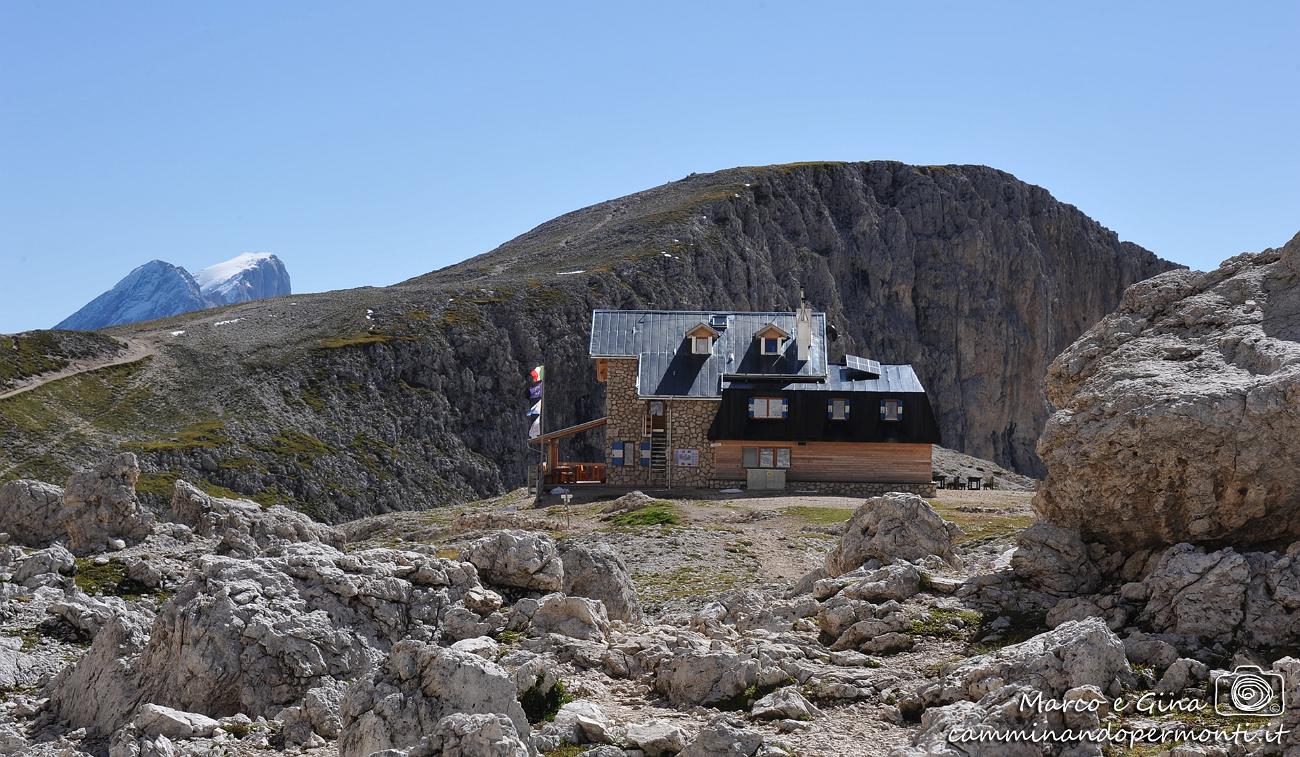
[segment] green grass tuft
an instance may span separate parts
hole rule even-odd
[[[684,518],[679,508],[671,502],[664,500],[656,500],[644,507],[615,516],[610,520],[613,525],[621,527],[633,527],[663,525],[679,525],[684,522]]]
[[[388,334],[371,332],[363,332],[355,334],[322,339],[319,342],[319,349],[337,349],[375,344],[383,344],[393,341],[396,337]]]
[[[915,635],[939,638],[966,638],[973,634],[982,621],[983,615],[979,611],[960,609],[933,608],[911,621],[909,631]]]
[[[849,508],[819,507],[811,506],[794,506],[781,509],[783,515],[793,517],[811,525],[821,525],[826,526],[837,525],[846,521],[852,516],[854,510]]]
[[[206,420],[187,425],[168,439],[144,442],[130,442],[123,445],[123,449],[146,452],[164,452],[214,448],[229,443],[224,422],[220,420]]]

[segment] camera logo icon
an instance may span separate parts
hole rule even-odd
[[[1217,678],[1214,683],[1214,703],[1216,715],[1225,716],[1244,716],[1267,717],[1281,715],[1285,709],[1285,686],[1283,676],[1279,673],[1262,670],[1259,666],[1241,665]]]

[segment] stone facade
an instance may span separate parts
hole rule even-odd
[[[609,419],[605,431],[606,445],[607,483],[611,485],[663,488],[668,487],[710,487],[714,471],[712,451],[708,437],[709,429],[719,409],[720,401],[715,399],[689,400],[665,400],[668,446],[668,467],[666,471],[658,471],[640,465],[638,444],[649,438],[644,434],[648,401],[639,397],[636,384],[638,370],[637,359],[608,359],[606,394],[606,412]],[[675,466],[677,449],[694,449],[698,454],[698,466]],[[615,440],[625,442],[626,465],[615,465],[612,455],[612,444]]]

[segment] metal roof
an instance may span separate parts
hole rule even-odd
[[[814,313],[812,317],[812,338],[808,361],[798,361],[796,340],[788,339],[780,355],[762,355],[755,334],[773,323],[788,333],[795,333],[795,313],[784,312],[657,311],[594,310],[589,351],[592,357],[637,357],[639,361],[638,390],[642,396],[719,397],[724,377],[790,376],[815,381],[825,379],[827,362],[824,313]],[[710,355],[693,355],[685,334],[701,322],[712,324],[724,322]]]
[[[802,391],[837,392],[871,392],[895,394],[924,393],[925,390],[911,366],[905,365],[881,365],[880,375],[875,378],[860,378],[861,374],[845,366],[835,365],[830,366],[830,375],[826,381],[810,382],[790,382],[778,387],[769,382],[766,387],[774,390],[785,391],[795,390]],[[757,383],[750,381],[734,381],[724,383],[723,389],[738,389],[755,387]]]
[[[887,365],[855,356],[845,356],[849,365],[827,365],[825,313],[813,313],[809,361],[798,361],[795,339],[787,340],[783,354],[765,357],[754,335],[772,323],[792,334],[796,332],[795,313],[785,312],[594,310],[590,344],[591,357],[638,358],[638,391],[641,396],[676,397],[720,397],[723,388],[738,387],[758,380],[771,387],[783,379],[782,388],[790,390],[905,393],[925,391],[910,365]],[[722,333],[715,339],[711,355],[694,355],[685,334],[702,322],[711,324]]]

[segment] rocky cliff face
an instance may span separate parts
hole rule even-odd
[[[1039,449],[1048,466],[1048,476],[1034,504],[1039,513],[1052,522],[1079,529],[1085,537],[1130,550],[1187,542],[1216,546],[1283,546],[1300,538],[1300,465],[1294,441],[1300,428],[1300,239],[1299,235],[1282,248],[1234,257],[1212,273],[1173,271],[1133,286],[1119,308],[1091,329],[1054,362],[1047,382],[1050,399],[1060,408],[1047,425]]]
[[[801,284],[841,335],[833,350],[915,365],[931,396],[947,446],[1033,473],[1042,467],[1032,448],[1049,410],[1040,383],[1052,356],[1115,306],[1125,286],[1171,267],[1036,188],[994,169],[972,166],[918,167],[882,162],[745,168],[697,176],[562,216],[486,254],[399,285],[253,302],[114,333],[158,345],[154,359],[83,380],[78,402],[51,389],[0,408],[0,477],[57,476],[124,444],[141,457],[145,496],[177,476],[303,508],[329,521],[390,510],[427,507],[520,484],[537,453],[526,445],[527,370],[542,361],[548,366],[547,428],[598,417],[604,398],[586,354],[591,309],[598,307],[792,309]],[[566,455],[599,457],[604,444],[598,433],[576,438]],[[82,430],[73,436],[42,431],[71,424]]]
[[[801,281],[815,306],[826,311],[841,337],[832,350],[836,358],[845,351],[893,363],[912,363],[929,390],[947,446],[1035,475],[1043,471],[1033,447],[1049,411],[1041,381],[1052,358],[1086,328],[1115,307],[1127,285],[1176,266],[1124,241],[1074,208],[1005,173],[982,166],[919,167],[887,162],[788,165],[734,170],[698,176],[563,216],[485,255],[416,281],[429,282],[458,278],[491,286],[529,276],[583,270],[591,303],[619,307],[794,309]],[[552,341],[544,355],[553,363],[585,365],[585,340],[576,351]],[[580,416],[563,413],[560,423]],[[572,324],[584,329],[586,317]]]

